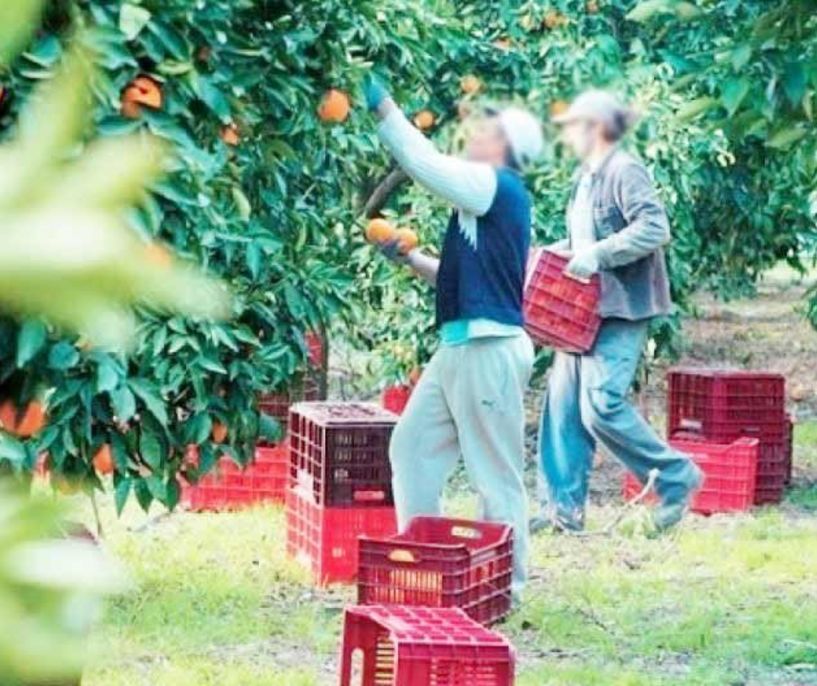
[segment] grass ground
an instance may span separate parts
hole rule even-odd
[[[690,322],[689,359],[698,362],[750,361],[756,366],[786,367],[799,389],[790,402],[799,419],[795,433],[796,480],[783,505],[733,517],[691,517],[674,536],[652,541],[640,533],[644,509],[636,508],[611,535],[580,538],[544,535],[535,539],[533,577],[520,610],[500,628],[519,650],[519,686],[572,685],[817,686],[817,378],[817,335],[799,324],[792,310],[799,291],[787,281],[769,284],[756,300],[724,306],[702,300],[700,318]],[[131,508],[119,521],[106,505],[101,510],[108,548],[126,562],[133,576],[134,591],[114,601],[93,639],[93,656],[83,682],[86,686],[322,686],[336,683],[336,657],[342,608],[354,598],[350,588],[315,591],[303,571],[285,557],[285,521],[281,508],[267,507],[239,513],[144,515]],[[617,494],[621,469],[606,459],[593,479],[590,530],[599,530],[621,507]],[[450,493],[450,509],[468,514],[473,503],[458,485]],[[648,410],[660,407],[662,390],[659,382],[648,392]],[[88,506],[77,504],[86,519]]]

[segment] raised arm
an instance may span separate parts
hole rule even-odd
[[[431,141],[412,125],[400,110],[379,81],[370,77],[364,87],[368,107],[382,119],[378,129],[378,136],[406,173],[417,182],[463,211],[476,216],[484,215],[490,208],[493,202],[497,186],[496,172],[489,164],[469,161],[439,152]]]

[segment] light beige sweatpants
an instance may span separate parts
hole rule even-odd
[[[482,516],[485,520],[511,524],[514,529],[514,566],[513,591],[518,594],[527,579],[528,550],[527,499],[523,479],[525,455],[524,434],[524,392],[530,379],[534,355],[532,343],[525,333],[517,336],[474,339],[462,345],[440,347],[424,371],[392,436],[390,451],[398,526],[402,532],[415,515],[441,515],[440,497],[444,486],[462,455],[471,483],[481,498]]]

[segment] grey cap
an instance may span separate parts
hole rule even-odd
[[[635,122],[636,117],[632,110],[625,106],[611,93],[601,90],[588,90],[579,95],[564,112],[551,118],[554,123],[565,124],[577,121],[588,121],[601,123],[610,127],[627,129]]]

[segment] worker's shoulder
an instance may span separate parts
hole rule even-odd
[[[618,173],[629,168],[638,167],[636,168],[646,169],[645,163],[637,156],[629,151],[622,149],[616,149],[612,154],[607,166],[607,170],[612,173]]]

